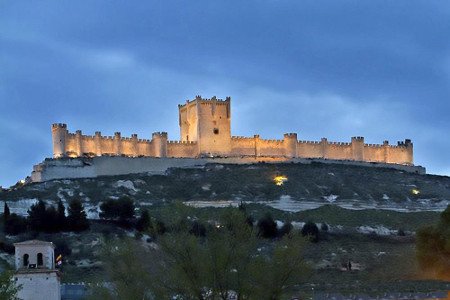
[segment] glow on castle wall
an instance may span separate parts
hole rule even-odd
[[[413,143],[408,139],[395,145],[389,145],[388,140],[380,144],[364,144],[364,137],[352,137],[350,143],[340,142],[329,142],[325,137],[319,141],[298,141],[296,133],[286,133],[281,140],[273,140],[261,139],[258,134],[251,137],[239,137],[231,135],[231,100],[229,96],[224,100],[215,98],[205,99],[197,95],[194,99],[178,106],[179,112],[180,141],[169,141],[166,132],[153,132],[151,139],[140,139],[135,133],[130,137],[122,137],[120,132],[116,132],[113,136],[102,136],[100,132],[95,132],[94,136],[84,135],[79,131],[70,134],[65,123],[52,124],[53,152],[54,158],[67,157],[120,156],[135,157],[167,157],[188,158],[211,157],[249,157],[272,158],[322,158],[327,159],[361,161],[413,165]]]

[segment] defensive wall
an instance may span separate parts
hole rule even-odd
[[[95,178],[101,176],[109,176],[144,173],[152,175],[159,174],[163,174],[170,168],[188,168],[201,167],[207,164],[254,164],[263,162],[266,163],[288,163],[309,164],[314,162],[318,162],[328,164],[339,164],[360,166],[378,168],[390,168],[412,173],[425,174],[425,168],[418,166],[412,166],[396,164],[376,163],[353,161],[333,160],[318,158],[307,159],[301,158],[269,157],[255,157],[249,156],[222,158],[169,158],[139,157],[101,156],[103,157],[83,158],[71,158],[47,159],[43,162],[34,166],[31,178],[31,182],[41,182],[60,179],[89,178]]]
[[[66,124],[56,123],[52,125],[53,158],[69,158],[120,157],[173,158],[175,162],[182,158],[196,159],[207,158],[237,158],[241,161],[274,161],[298,159],[318,159],[369,162],[413,166],[413,143],[408,139],[391,146],[387,140],[381,144],[366,144],[363,137],[352,137],[350,142],[331,142],[324,138],[319,141],[306,141],[298,140],[296,133],[285,133],[282,139],[271,140],[263,139],[258,135],[251,137],[240,137],[231,135],[231,97],[222,100],[217,98],[205,99],[198,95],[192,100],[187,100],[186,103],[178,106],[179,113],[180,141],[169,141],[167,132],[154,132],[149,139],[138,138],[137,134],[133,134],[129,137],[123,137],[119,131],[112,136],[103,136],[100,131],[92,135],[85,135],[79,130],[74,133],[69,132]],[[121,160],[110,160],[105,158],[109,162],[118,164]],[[172,166],[168,159],[167,166]]]
[[[382,144],[364,144],[364,137],[353,137],[349,143],[339,142],[331,142],[324,138],[319,141],[297,141],[297,134],[293,133],[285,134],[283,139],[275,140],[261,139],[258,134],[251,137],[244,137],[232,136],[230,140],[230,151],[217,155],[210,155],[206,152],[200,153],[198,141],[169,141],[166,132],[154,132],[151,139],[140,139],[135,133],[130,137],[122,137],[120,132],[116,132],[113,136],[102,136],[100,132],[96,132],[94,136],[82,135],[81,130],[74,133],[69,133],[66,124],[53,124],[52,128],[54,143],[54,158],[65,157],[123,156],[132,157],[162,157],[185,158],[198,158],[204,156],[235,157],[245,156],[264,157],[309,158],[320,158],[336,160],[348,160],[413,165],[413,145],[409,139],[399,143],[395,146],[391,145],[386,141]]]

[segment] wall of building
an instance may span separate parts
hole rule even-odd
[[[32,299],[35,300],[61,300],[60,287],[60,282],[59,277],[56,271],[47,271],[49,272],[29,273],[20,273],[13,275],[16,280],[16,284],[22,286],[17,295],[19,299],[28,300]]]
[[[192,158],[197,156],[198,154],[198,146],[197,142],[189,142],[173,141],[169,141],[167,145],[167,157],[189,158],[190,157]]]
[[[49,269],[54,269],[54,256],[53,258],[54,253],[53,248],[49,247],[45,245],[23,245],[15,248],[15,261],[16,269],[26,268],[27,270],[28,266],[24,266],[23,258],[24,254],[28,254],[29,258],[28,260],[29,264],[37,264],[37,257],[38,253],[43,253],[43,266]]]
[[[297,157],[304,158],[308,158],[306,157],[313,158],[322,158],[323,156],[323,147],[319,142],[303,141],[299,141],[297,147]]]
[[[231,139],[231,150],[230,155],[233,156],[255,156],[256,154],[255,138],[247,137],[233,136]]]
[[[256,140],[256,141],[258,156],[284,156],[285,152],[283,140],[270,140],[260,139],[259,136]]]

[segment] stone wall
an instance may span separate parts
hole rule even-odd
[[[216,98],[204,99],[197,95],[195,99],[179,106],[180,141],[169,141],[166,132],[154,132],[151,139],[139,139],[135,133],[129,137],[122,137],[120,132],[116,132],[113,136],[102,136],[100,132],[96,132],[94,136],[82,135],[81,130],[69,134],[66,124],[52,124],[53,152],[53,158],[66,157],[121,156],[134,157],[166,157],[195,158],[208,156],[223,157],[233,157],[252,156],[257,157],[320,158],[339,160],[348,160],[413,165],[413,145],[409,139],[392,146],[386,141],[382,144],[364,144],[364,137],[352,137],[350,143],[330,142],[325,138],[320,141],[298,141],[296,133],[285,133],[283,139],[277,140],[271,140],[261,139],[258,134],[251,137],[231,137],[231,99],[221,100]]]
[[[42,163],[35,166],[32,173],[32,182],[42,182],[57,179],[84,178],[94,178],[100,176],[110,176],[142,173],[157,174],[164,174],[170,168],[179,168],[203,166],[209,163],[230,164],[251,164],[263,162],[268,163],[274,163],[289,162],[307,164],[314,162],[354,165],[372,167],[393,168],[409,172],[424,174],[425,170],[423,167],[394,164],[378,163],[323,159],[287,158],[282,156],[276,157],[262,157],[251,156],[220,158],[170,158],[138,157],[134,158],[128,157],[114,157],[102,156],[104,157],[84,158],[47,159]]]

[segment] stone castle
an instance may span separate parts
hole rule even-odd
[[[272,140],[262,139],[258,134],[251,137],[231,136],[231,100],[229,96],[224,100],[213,97],[207,100],[197,95],[194,100],[178,106],[179,112],[179,121],[181,140],[169,142],[167,132],[156,132],[152,134],[152,139],[140,139],[135,133],[130,137],[122,137],[120,132],[116,132],[113,136],[102,136],[100,132],[96,132],[94,136],[83,135],[79,130],[74,133],[69,133],[66,124],[52,124],[53,152],[54,158],[69,157],[86,157],[109,156],[175,158],[191,158],[218,157],[222,158],[243,157],[275,159],[310,158],[320,158],[334,160],[344,160],[409,165],[413,165],[413,143],[408,139],[395,145],[389,145],[388,140],[381,144],[364,144],[364,137],[352,137],[350,143],[338,142],[329,142],[325,137],[318,141],[298,141],[296,133],[285,133],[282,140]]]

